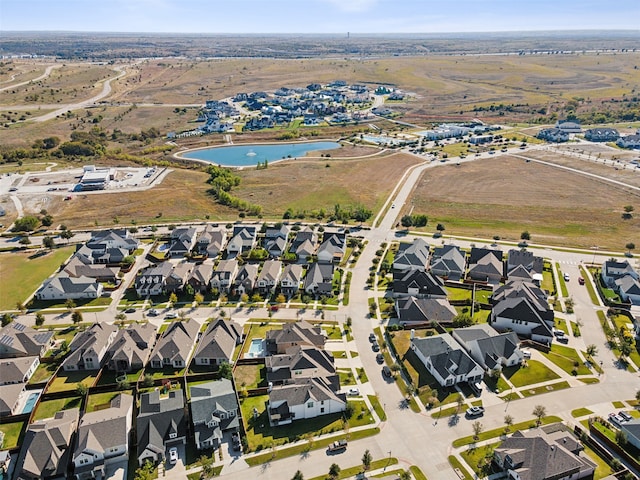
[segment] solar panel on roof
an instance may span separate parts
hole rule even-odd
[[[49,332],[45,333],[39,333],[33,336],[36,342],[40,343],[44,343],[48,341],[51,337],[52,334]]]
[[[5,334],[0,337],[0,344],[7,345],[9,345],[13,343],[13,337],[10,336]]]
[[[26,327],[27,326],[18,322],[14,322],[13,328],[16,330],[20,331],[24,331]]]

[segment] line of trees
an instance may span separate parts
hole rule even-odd
[[[230,170],[216,165],[212,165],[208,167],[207,172],[210,176],[207,182],[213,186],[207,192],[215,197],[216,201],[221,204],[237,209],[250,215],[256,216],[262,214],[262,206],[250,203],[231,194],[232,189],[240,184],[241,178]]]

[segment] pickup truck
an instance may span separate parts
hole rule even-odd
[[[344,450],[346,450],[347,446],[347,440],[343,439],[342,440],[336,441],[330,444],[327,449],[328,452],[338,452]]]

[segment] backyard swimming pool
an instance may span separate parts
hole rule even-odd
[[[34,392],[36,393],[31,393],[26,401],[25,405],[22,411],[23,414],[28,413],[30,413],[33,409],[40,395],[40,392]]]
[[[329,150],[340,148],[340,144],[336,142],[326,141],[322,142],[285,143],[281,144],[255,144],[218,147],[196,150],[182,154],[181,157],[187,159],[201,160],[225,166],[239,167],[248,166],[254,166],[261,162],[267,161],[271,162],[284,159],[301,157],[312,151]]]
[[[248,352],[245,354],[245,358],[258,358],[264,356],[264,343],[263,339],[252,339]]]

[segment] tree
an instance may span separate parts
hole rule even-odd
[[[628,205],[624,206],[624,213],[622,214],[622,218],[625,219],[631,219],[633,216],[632,212],[634,211],[634,207],[631,205]]]
[[[1,326],[3,326],[3,327],[9,324],[13,321],[13,318],[10,313],[5,313],[2,315],[1,322]]]
[[[206,455],[202,455],[198,460],[198,462],[202,468],[202,475],[206,478],[210,478],[214,476],[214,459],[210,456]]]
[[[44,215],[40,220],[42,224],[42,225],[47,227],[52,225],[53,223],[53,218],[52,216],[48,214],[44,214]]]
[[[334,463],[330,466],[329,471],[329,477],[332,479],[337,479],[339,476],[341,469],[336,463]]]
[[[67,299],[65,302],[65,306],[68,311],[71,312],[76,306],[76,305],[73,299]]]
[[[144,375],[142,382],[141,382],[144,387],[152,387],[154,383],[153,375],[148,373]]]
[[[635,396],[636,400],[640,402],[640,390],[637,391]]]
[[[128,255],[124,257],[121,262],[121,266],[126,268],[127,267],[133,265],[135,262],[135,257],[132,255]]]
[[[172,306],[176,304],[178,300],[178,298],[175,292],[172,292],[169,297],[169,302]]]
[[[587,354],[590,359],[594,359],[592,358],[597,355],[598,351],[597,352],[597,347],[595,344],[591,344],[587,346],[586,351]]]
[[[472,425],[473,430],[474,434],[473,436],[474,440],[480,439],[479,438],[479,436],[482,432],[484,428],[483,424],[480,421],[476,420]]]
[[[536,405],[533,410],[532,414],[537,418],[537,425],[541,424],[542,420],[546,415],[546,408],[542,405]]]
[[[82,383],[78,383],[76,386],[75,392],[80,396],[84,396],[86,395],[88,391],[88,387],[84,384]]]
[[[413,226],[413,217],[410,215],[406,215],[401,218],[401,225],[406,228]]]
[[[230,379],[232,378],[232,370],[231,366],[228,362],[224,362],[219,366],[218,373],[219,373],[221,378]]]
[[[194,301],[198,307],[204,300],[204,297],[202,293],[198,292],[197,291],[194,295]]]
[[[16,232],[27,232],[35,230],[41,221],[37,217],[30,215],[25,216],[15,220],[14,225],[12,230]]]
[[[445,228],[444,224],[440,223],[438,223],[436,227],[436,228],[438,232],[442,232],[446,229]]]
[[[522,240],[529,241],[531,237],[529,232],[525,230],[525,231],[522,232],[520,238]]]
[[[122,313],[124,312],[120,312],[114,316],[115,320],[120,322],[122,323],[127,319],[126,314]]]
[[[37,312],[35,318],[35,322],[36,326],[41,326],[43,325],[45,321],[45,317],[44,316],[41,312]]]
[[[43,239],[43,246],[51,250],[52,249],[56,246],[55,241],[53,237],[49,236],[45,236]]]
[[[299,469],[294,475],[292,478],[292,480],[304,480],[304,478],[302,473]]]
[[[27,235],[20,237],[19,243],[22,245],[29,245],[32,243],[30,239]]]
[[[277,295],[275,299],[275,302],[279,304],[287,302],[286,301],[286,297],[281,293]]]
[[[151,480],[157,478],[154,474],[155,468],[151,462],[147,460],[143,466],[136,469],[135,473],[134,480]]]
[[[60,237],[63,239],[67,240],[67,242],[76,234],[71,231],[72,230],[66,229],[60,233]]]
[[[364,453],[362,457],[362,459],[363,469],[366,471],[370,469],[372,460],[372,456],[369,450],[367,448]]]
[[[249,298],[248,294],[244,293],[240,296],[240,301],[243,303],[247,303],[249,299]]]
[[[626,244],[625,247],[628,251],[628,255],[631,256],[631,251],[635,249],[635,244],[631,242],[630,242]]]
[[[79,310],[75,310],[72,312],[71,319],[74,324],[76,324],[82,322],[83,318],[82,314]]]
[[[509,431],[511,426],[513,425],[514,419],[511,415],[508,414],[504,416],[504,422],[506,425],[506,431]]]

